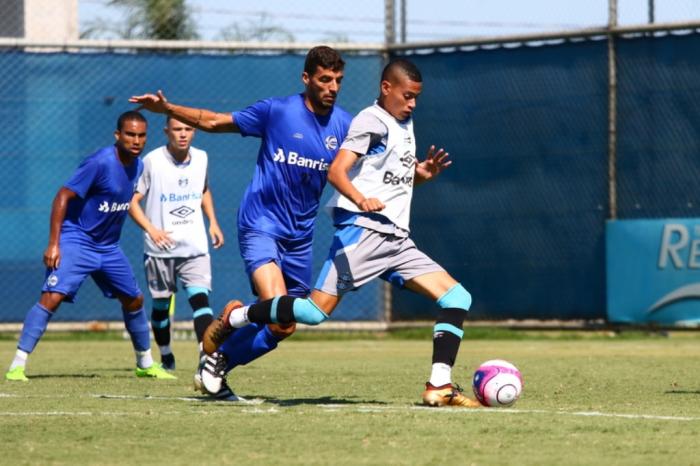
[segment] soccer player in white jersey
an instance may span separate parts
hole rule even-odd
[[[398,59],[387,65],[382,73],[379,98],[375,104],[365,109],[353,119],[346,138],[329,170],[328,181],[338,190],[327,206],[331,211],[337,228],[329,254],[310,298],[281,297],[244,307],[239,301],[231,301],[225,307],[220,318],[211,324],[205,334],[203,344],[207,353],[216,351],[221,341],[250,322],[263,323],[279,323],[300,322],[316,326],[327,319],[345,293],[356,289],[373,278],[379,277],[435,300],[439,308],[433,335],[432,371],[421,398],[428,406],[448,406],[477,407],[480,403],[463,395],[460,389],[452,383],[451,373],[463,334],[463,321],[471,304],[471,295],[440,266],[418,249],[409,236],[409,219],[413,186],[432,179],[451,164],[447,153],[432,146],[425,160],[418,162],[416,158],[412,114],[422,87],[422,78],[416,66],[408,60]]]
[[[162,366],[169,370],[175,370],[175,358],[170,346],[171,326],[169,313],[171,298],[177,290],[177,280],[181,280],[193,312],[193,323],[201,354],[201,342],[203,333],[212,320],[212,312],[208,297],[211,290],[211,263],[204,214],[209,222],[208,234],[215,249],[224,245],[224,237],[216,217],[212,193],[208,183],[208,156],[206,152],[191,146],[196,128],[167,116],[164,130],[168,143],[146,154],[143,160],[144,169],[131,202],[129,213],[136,223],[144,230],[145,272],[153,303],[151,321],[154,337],[160,349]],[[225,386],[216,397],[229,398],[234,395]]]

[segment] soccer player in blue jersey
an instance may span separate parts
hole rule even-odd
[[[242,110],[231,113],[218,113],[208,110],[181,106],[168,102],[162,92],[131,97],[130,102],[141,104],[147,110],[168,115],[204,131],[224,133],[234,133],[262,138],[254,177],[246,191],[238,212],[238,233],[240,250],[255,293],[262,300],[285,294],[304,297],[310,292],[313,229],[322,191],[326,183],[328,170],[349,127],[352,116],[334,104],[344,75],[344,62],[337,51],[325,46],[317,46],[307,53],[302,78],[304,92],[286,97],[264,99]],[[223,375],[237,365],[246,364],[274,349],[280,341],[295,332],[295,323],[262,325],[251,324],[237,332],[203,365],[202,378],[205,390],[211,394],[227,388]]]
[[[404,59],[396,59],[386,66],[381,76],[379,96],[375,104],[363,110],[353,119],[346,138],[329,170],[328,178],[337,191],[327,206],[332,214],[336,230],[330,251],[310,298],[283,296],[247,306],[235,300],[228,303],[219,319],[210,324],[203,337],[203,350],[212,354],[225,339],[236,333],[236,329],[252,323],[283,323],[300,322],[315,326],[326,320],[345,294],[357,289],[374,278],[381,278],[429,298],[439,307],[433,333],[432,372],[422,395],[423,403],[430,406],[456,406],[472,408],[480,406],[479,402],[464,395],[459,387],[452,384],[452,371],[463,334],[463,322],[472,303],[471,294],[443,268],[418,248],[409,236],[410,210],[414,185],[433,180],[451,164],[446,152],[431,145],[425,160],[417,161],[412,115],[422,88],[422,75],[414,63]]]
[[[86,158],[55,196],[51,210],[49,243],[43,258],[47,269],[40,299],[27,313],[19,340],[17,352],[5,377],[9,381],[28,381],[25,372],[26,361],[46,329],[49,321],[63,301],[72,302],[84,280],[90,275],[106,297],[118,299],[122,306],[124,322],[136,353],[136,376],[163,379],[176,379],[154,362],[151,355],[148,322],[143,306],[143,297],[129,263],[118,243],[133,193],[143,166],[138,157],[146,144],[147,122],[139,112],[127,111],[119,117],[114,135],[116,143],[101,149]]]

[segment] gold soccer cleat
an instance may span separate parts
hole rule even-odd
[[[449,406],[457,406],[469,408],[477,408],[482,406],[478,401],[466,397],[462,392],[461,388],[448,384],[436,387],[429,383],[426,383],[426,389],[422,395],[423,403],[428,406],[436,407]]]

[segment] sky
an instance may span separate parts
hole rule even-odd
[[[558,31],[606,25],[608,20],[608,0],[406,0],[406,41],[424,41]],[[245,31],[260,26],[282,29],[293,36],[296,42],[332,41],[369,42],[384,42],[384,0],[259,0],[253,1],[187,0],[197,26],[200,37],[205,40],[217,40],[223,38],[222,31],[234,25]],[[622,25],[643,24],[649,21],[649,4],[653,2],[655,23],[700,20],[700,0],[618,0],[618,23]],[[117,23],[124,16],[123,9],[105,6],[109,0],[79,0],[79,20],[82,28],[99,17]],[[397,9],[402,0],[395,0]]]

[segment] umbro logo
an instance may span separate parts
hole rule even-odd
[[[194,209],[191,208],[183,205],[169,212],[173,215],[180,218],[185,218],[193,213],[194,213]]]

